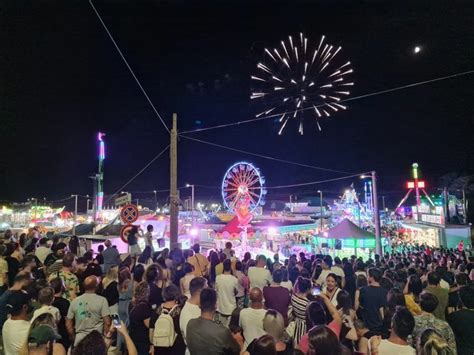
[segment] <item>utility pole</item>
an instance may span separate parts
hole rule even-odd
[[[157,207],[157,191],[155,190],[153,190],[154,196],[154,211],[156,211]]]
[[[77,194],[75,195],[71,195],[71,197],[75,197],[75,204],[74,215],[74,219],[72,233],[74,236],[76,233],[76,226],[77,218],[78,200],[78,196]]]
[[[191,188],[191,202],[192,220],[192,226],[194,226],[194,204],[195,198],[194,200],[195,194],[194,195],[195,189],[194,191],[195,185],[193,184],[186,184],[186,187]]]
[[[378,201],[377,180],[376,171],[372,171],[371,175],[372,179],[373,197],[373,201],[374,223],[375,227],[376,245],[376,253],[381,256],[382,256],[381,234],[380,231],[380,218],[378,205]]]
[[[385,212],[386,207],[385,202],[385,196],[382,196],[382,199],[383,209]]]
[[[170,250],[178,246],[178,216],[179,212],[178,207],[177,175],[177,114],[173,112],[172,123],[172,127],[170,139],[171,139],[170,146]]]

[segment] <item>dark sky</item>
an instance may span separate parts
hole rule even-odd
[[[97,1],[95,5],[160,113],[170,127],[172,112],[178,112],[180,131],[249,119],[258,111],[249,98],[251,83],[249,78],[258,62],[263,58],[263,48],[277,46],[280,40],[303,31],[310,40],[317,41],[323,33],[331,43],[343,46],[343,55],[353,63],[355,85],[352,95],[359,95],[474,69],[474,3],[470,1],[211,1]],[[60,199],[73,193],[92,194],[92,185],[89,176],[97,167],[95,137],[98,130],[106,132],[105,192],[113,193],[168,144],[168,136],[130,75],[87,1],[32,1],[4,0],[1,5],[0,86],[1,148],[0,163],[0,199],[22,201],[29,197]],[[322,133],[309,123],[302,138],[298,133],[296,123],[289,123],[283,136],[277,136],[279,125],[271,120],[191,134],[196,138],[279,158],[349,172],[376,170],[380,176],[380,190],[396,203],[404,194],[403,184],[408,177],[411,163],[418,162],[431,187],[441,175],[454,171],[474,174],[474,110],[472,105],[474,74],[351,102],[347,110],[322,123]],[[342,176],[337,174],[289,165],[219,149],[182,139],[179,143],[179,186],[187,182],[217,187],[227,167],[241,159],[252,161],[260,167],[269,186],[319,180]],[[169,161],[166,153],[125,189],[138,192],[165,189],[169,186]],[[323,190],[338,192],[353,181],[322,185]],[[269,195],[309,192],[312,187],[290,190],[271,190]],[[197,196],[217,196],[218,190],[196,188]],[[415,44],[424,47],[418,55],[412,54]],[[151,198],[150,194],[136,194],[141,198]]]

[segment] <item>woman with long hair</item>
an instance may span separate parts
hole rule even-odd
[[[448,355],[455,354],[455,349],[450,349],[448,343],[436,330],[431,328],[427,328],[420,333],[417,340],[416,345],[418,355]]]
[[[318,325],[310,330],[308,335],[309,337],[309,355],[342,355],[343,349],[340,343],[338,338],[334,332],[326,326]]]
[[[119,269],[118,276],[118,291],[119,295],[118,308],[118,313],[119,317],[125,324],[129,325],[129,309],[133,296],[133,285],[132,276],[128,267],[124,266]],[[120,350],[124,341],[123,336],[119,334],[117,342],[117,346]]]
[[[141,254],[138,258],[137,260],[137,264],[141,264],[145,266],[145,267],[153,263],[152,256],[152,247],[150,246],[146,246]]]
[[[356,289],[354,299],[354,308],[357,313],[358,317],[361,318],[361,313],[359,308],[360,304],[360,288],[368,286],[368,281],[367,277],[361,274],[359,274],[356,279]]]
[[[102,281],[102,296],[106,298],[108,302],[109,308],[111,314],[117,314],[118,312],[119,295],[118,286],[118,266],[110,267],[106,275]]]
[[[326,278],[326,288],[325,293],[326,295],[330,300],[333,305],[337,306],[337,297],[340,292],[341,292],[341,288],[339,287],[337,279],[337,275],[333,273],[329,273]]]
[[[265,332],[273,337],[275,341],[276,354],[283,355],[292,354],[293,348],[293,341],[291,337],[289,337],[285,330],[284,318],[280,313],[274,310],[269,309],[265,315],[263,321],[263,328]]]
[[[139,283],[143,281],[143,279],[145,271],[145,267],[141,264],[138,264],[134,267],[133,272],[133,288],[135,288]]]
[[[148,300],[149,298],[150,290],[148,282],[142,280],[134,290],[134,297],[129,314],[129,322],[130,336],[137,349],[139,355],[148,355],[149,353],[153,353],[153,348],[150,342],[149,335],[150,323],[150,319],[154,312]]]
[[[185,264],[184,262],[183,270],[185,274],[180,280],[180,286],[181,294],[185,296],[190,300],[191,296],[189,286],[192,279],[196,277],[194,274],[194,269],[192,265],[192,264],[186,262]]]
[[[79,254],[80,249],[79,240],[77,236],[74,235],[70,237],[68,245],[69,249],[69,251],[77,256],[81,256]]]
[[[213,251],[211,251],[209,255],[210,269],[210,280],[209,280],[211,285],[214,285],[216,277],[216,267],[220,262],[219,256],[217,252]]]
[[[411,275],[408,280],[404,288],[404,296],[406,305],[408,310],[414,315],[421,315],[422,311],[419,305],[419,296],[423,290],[422,281],[418,275]]]
[[[291,303],[293,320],[288,327],[292,330],[289,330],[290,335],[293,336],[295,343],[298,343],[301,337],[305,334],[307,330],[306,315],[306,309],[309,302],[308,295],[310,291],[312,285],[310,279],[301,277],[298,277],[294,289],[291,299]]]

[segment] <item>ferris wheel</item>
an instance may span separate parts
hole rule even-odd
[[[252,164],[247,162],[239,162],[234,164],[228,169],[223,178],[221,190],[224,203],[229,210],[233,211],[238,201],[244,198],[248,198],[250,203],[249,209],[252,213],[259,205],[264,205],[264,197],[267,192],[264,188],[265,180],[263,176],[261,176],[259,169]]]

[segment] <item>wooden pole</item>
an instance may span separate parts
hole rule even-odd
[[[170,148],[170,248],[171,250],[176,247],[179,247],[178,240],[178,222],[179,206],[177,186],[177,114],[173,112],[172,124]]]

